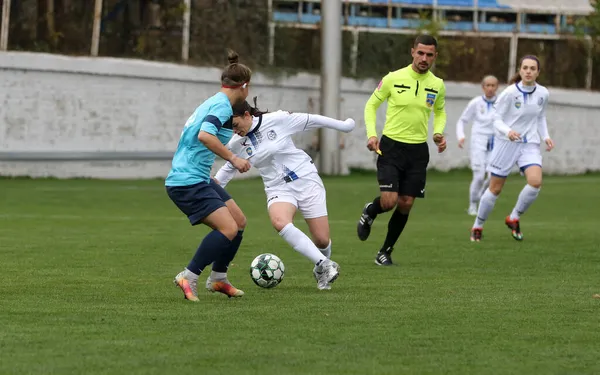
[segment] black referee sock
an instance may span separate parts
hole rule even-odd
[[[381,250],[386,251],[394,247],[406,224],[409,216],[408,214],[402,214],[399,210],[395,210],[389,221],[388,226],[388,230],[384,244]]]
[[[380,201],[380,197],[376,197],[373,201],[371,205],[367,207],[367,214],[373,219],[374,219],[378,216],[377,215],[384,212],[381,207]]]

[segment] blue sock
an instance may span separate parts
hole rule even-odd
[[[228,269],[229,264],[234,258],[239,248],[243,238],[243,230],[240,230],[236,236],[231,242],[231,245],[228,251],[218,254],[216,260],[213,264],[212,271],[217,272],[226,273]]]
[[[230,249],[232,241],[230,241],[227,237],[217,230],[212,230],[203,240],[199,246],[194,256],[186,268],[193,273],[199,275],[204,269],[208,265],[214,262],[219,254],[226,252]]]

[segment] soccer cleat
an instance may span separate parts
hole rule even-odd
[[[338,278],[339,274],[339,265],[335,262],[328,259],[324,259],[313,269],[313,273],[317,281],[317,285],[318,289],[322,290],[326,290],[331,289],[331,284]]]
[[[367,212],[368,207],[374,203],[369,202],[364,207],[361,215],[357,225],[357,233],[360,240],[363,241],[367,240],[370,234],[372,224],[374,219],[369,216]]]
[[[476,216],[478,211],[477,204],[473,203],[471,203],[467,211],[468,215],[472,216]]]
[[[185,269],[176,276],[173,282],[177,286],[182,290],[184,294],[184,298],[190,301],[194,302],[198,302],[199,300],[197,296],[197,275],[194,279],[194,276],[189,270]]]
[[[470,238],[471,242],[480,242],[482,238],[482,233],[483,229],[481,228],[472,228],[471,231]]]
[[[515,240],[519,241],[523,240],[523,235],[520,229],[520,223],[519,219],[512,220],[511,221],[510,216],[506,216],[505,223],[509,229],[511,229],[512,236]]]
[[[391,253],[393,250],[392,248],[388,248],[386,251],[382,250],[379,251],[375,259],[375,263],[379,266],[389,266],[393,265],[392,259],[391,257]]]
[[[222,293],[226,295],[230,298],[234,297],[235,298],[242,297],[245,293],[240,289],[235,288],[227,279],[221,280],[212,280],[209,276],[206,282],[206,289],[211,292],[218,292]]]

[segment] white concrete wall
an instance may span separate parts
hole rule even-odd
[[[196,106],[219,89],[220,70],[215,68],[199,68],[146,61],[106,58],[73,57],[17,52],[5,52],[0,54],[0,175],[27,175],[31,176],[129,178],[165,177],[170,165],[169,160],[137,161],[7,161],[8,157],[27,156],[27,152],[61,153],[78,152],[140,152],[168,154],[174,152],[183,124]],[[600,154],[596,147],[600,142],[600,134],[597,130],[600,117],[600,93],[551,89],[551,97],[548,113],[549,130],[557,144],[557,150],[544,154],[544,170],[554,173],[581,173],[589,170],[600,171]],[[275,79],[255,73],[251,87],[251,96],[258,95],[260,109],[319,112],[319,76],[305,74]],[[362,107],[377,84],[375,80],[361,81],[342,79],[342,118],[351,117],[357,119],[357,129],[347,137],[343,157],[350,167],[374,169],[374,155],[367,151]],[[432,146],[431,167],[442,170],[468,166],[468,151],[456,148],[455,123],[469,99],[480,93],[478,85],[447,82],[447,101],[448,123],[446,131],[449,141],[448,151],[439,156]],[[313,139],[314,134],[303,134],[297,138],[297,145],[304,147]],[[385,106],[381,106],[377,122],[380,130],[383,124]]]

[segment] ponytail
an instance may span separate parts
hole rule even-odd
[[[522,79],[519,72],[517,72],[510,78],[509,83],[510,84],[514,84],[519,83]]]

